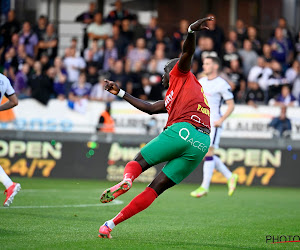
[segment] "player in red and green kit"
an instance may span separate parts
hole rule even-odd
[[[198,20],[189,26],[187,38],[184,43],[181,57],[169,61],[164,68],[164,72],[162,83],[167,90],[165,100],[158,101],[152,104],[136,98],[130,95],[118,87],[116,83],[106,80],[106,84],[105,89],[111,93],[119,96],[140,110],[149,114],[166,113],[169,115],[167,123],[163,132],[142,148],[133,161],[128,162],[124,170],[123,181],[112,187],[104,191],[100,198],[101,203],[109,202],[128,191],[131,187],[134,180],[144,171],[156,164],[167,161],[167,163],[161,171],[144,191],[137,196],[111,220],[105,222],[99,229],[99,238],[111,238],[110,232],[115,226],[145,209],[161,194],[169,188],[179,183],[193,171],[200,163],[208,151],[210,143],[210,110],[202,87],[190,70],[192,57],[194,53],[196,44],[196,37],[194,32],[206,28],[205,22],[213,20],[212,16]]]

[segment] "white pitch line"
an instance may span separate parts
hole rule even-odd
[[[86,207],[97,207],[104,206],[119,205],[124,203],[123,201],[119,200],[115,200],[110,203],[106,203],[102,204],[103,203],[95,204],[86,204],[68,205],[58,205],[40,206],[18,206],[4,207],[0,207],[0,209],[25,209],[46,208],[66,208],[79,207],[77,208]]]

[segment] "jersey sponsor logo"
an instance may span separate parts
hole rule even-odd
[[[192,120],[206,127],[210,127],[209,126],[205,124],[202,122],[201,123],[201,118],[200,117],[196,115],[192,115],[191,118]]]
[[[173,99],[174,92],[173,89],[170,93],[170,94],[167,95],[165,99],[165,106],[167,110],[168,111],[169,111],[171,107],[171,103]]]
[[[191,144],[191,146],[195,147],[196,148],[197,148],[203,152],[206,152],[208,148],[207,149],[207,145],[206,147],[205,144],[201,142],[194,139],[195,138],[190,137],[190,131],[186,128],[182,128],[179,132],[179,136],[185,141]]]
[[[209,116],[210,116],[210,110],[201,106],[201,104],[198,104],[198,106],[197,111]]]

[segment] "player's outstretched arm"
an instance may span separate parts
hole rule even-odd
[[[190,25],[188,30],[188,34],[186,39],[183,45],[183,49],[182,54],[179,61],[178,66],[182,71],[189,71],[191,67],[191,60],[195,51],[196,43],[196,36],[194,32],[196,31],[200,31],[202,29],[208,29],[207,25],[206,27],[204,22],[213,20],[213,17],[207,17],[198,20]]]
[[[167,111],[165,108],[164,101],[162,100],[156,102],[152,104],[143,100],[134,97],[120,89],[116,83],[112,81],[105,79],[106,84],[104,89],[115,95],[117,95],[121,97],[135,107],[140,110],[144,112],[149,114],[166,113]],[[121,92],[123,92],[123,96],[120,96]]]
[[[12,108],[18,105],[18,99],[16,95],[17,94],[13,94],[10,96],[8,96],[8,101],[2,105],[0,105],[0,111],[7,110]]]

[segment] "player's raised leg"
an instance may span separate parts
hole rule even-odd
[[[143,172],[141,164],[144,165],[143,162],[139,161],[131,161],[127,163],[124,170],[123,179],[121,182],[112,187],[105,190],[100,197],[100,202],[105,203],[109,202],[113,200],[119,196],[125,193],[132,187],[132,182]]]
[[[216,170],[222,173],[228,181],[227,180],[228,188],[228,195],[231,196],[232,196],[236,188],[236,185],[238,180],[238,176],[237,174],[233,174],[225,165],[220,159],[218,156],[214,155],[215,166]]]
[[[130,218],[136,214],[142,211],[151,205],[156,198],[167,189],[176,184],[171,180],[162,172],[153,180],[153,181],[143,192],[138,195],[111,220],[105,222],[99,229],[99,238],[112,238],[110,234],[114,227],[120,223]]]
[[[1,166],[0,167],[0,182],[4,185],[6,189],[4,193],[5,194],[6,192],[6,198],[3,205],[6,207],[10,206],[11,202],[12,203],[15,196],[21,189],[21,185],[19,183],[15,183],[10,179]]]

